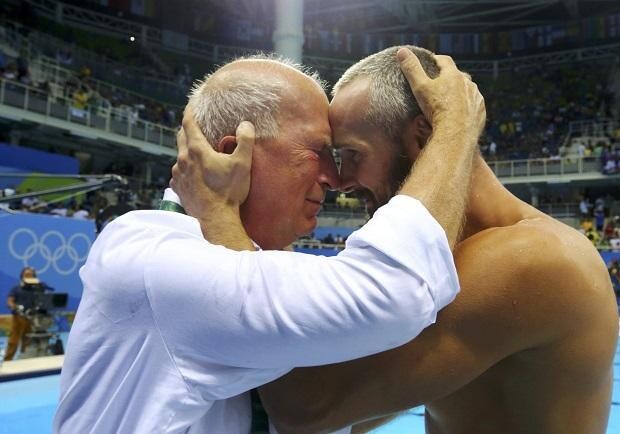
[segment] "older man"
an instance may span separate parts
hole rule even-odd
[[[227,236],[222,229],[244,226],[252,240],[267,250],[281,248],[314,228],[325,190],[339,183],[329,147],[328,101],[317,81],[292,66],[266,59],[239,60],[220,69],[196,89],[189,102],[218,153],[205,142],[194,147],[195,126],[184,120],[189,145],[181,133],[179,162],[175,169],[175,189],[184,194],[183,206],[198,220],[176,211],[142,211],[130,213],[109,224],[96,241],[80,274],[85,289],[71,333],[61,379],[61,399],[54,423],[55,432],[187,432],[242,433],[250,431],[249,397],[244,392],[281,376],[295,366],[319,365],[352,359],[402,345],[435,320],[436,312],[455,297],[458,286],[449,245],[454,243],[459,229],[475,145],[485,118],[484,103],[474,84],[447,59],[442,57],[442,86],[427,86],[422,96],[436,120],[436,133],[416,168],[395,198],[347,242],[347,247],[337,258],[324,258],[276,251],[236,252],[205,242],[202,235],[239,249],[254,248],[249,238]],[[414,81],[422,71],[410,56],[403,63]],[[183,211],[172,193],[168,192],[165,209]],[[256,123],[258,141],[252,151],[253,131],[246,123],[235,129],[242,119]],[[433,159],[446,155],[451,161],[441,171],[434,168]],[[186,156],[206,156],[207,173]],[[194,192],[198,179],[205,180],[208,187]],[[433,182],[421,183],[432,171],[437,175]]]
[[[502,186],[479,154],[475,159],[464,230],[454,253],[462,289],[456,300],[440,313],[436,323],[407,345],[382,354],[340,365],[297,370],[280,380],[262,388],[261,393],[266,406],[280,432],[317,433],[420,405],[426,404],[426,429],[429,434],[490,433],[603,434],[606,430],[612,387],[612,364],[618,333],[618,316],[609,278],[599,254],[583,235],[516,198]],[[335,144],[342,149],[342,187],[360,191],[372,210],[388,201],[412,162],[419,158],[435,133],[434,125],[428,125],[425,106],[418,107],[394,57],[398,46],[366,58],[350,68],[336,85],[329,115]],[[430,78],[438,73],[430,52],[414,48]],[[373,422],[355,428],[361,433],[379,423]],[[438,170],[448,161],[444,157],[436,162]],[[388,167],[401,167],[397,177]]]

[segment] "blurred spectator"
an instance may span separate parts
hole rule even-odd
[[[76,218],[74,219],[84,220],[89,218],[89,211],[86,209],[82,207],[76,205],[73,209],[73,213],[72,213],[71,217]]]
[[[595,227],[597,231],[602,232],[604,228],[605,217],[604,210],[602,206],[597,206],[594,211]]]
[[[40,203],[39,199],[35,197],[26,197],[21,200],[21,208],[24,210],[29,210],[34,207]],[[32,192],[32,189],[28,189],[27,192],[30,193]]]
[[[73,55],[71,50],[69,49],[59,49],[56,53],[56,59],[59,64],[67,66],[71,66],[73,63]]]
[[[29,85],[31,82],[29,70],[28,61],[24,52],[22,52],[16,61],[17,76],[17,80],[24,84]]]
[[[87,106],[90,96],[88,89],[85,85],[82,85],[73,92],[72,99],[72,115],[78,117],[86,117],[86,110]]]
[[[11,80],[16,80],[18,76],[17,67],[15,63],[14,62],[10,62],[6,67],[3,72],[2,76],[4,79]]]
[[[488,154],[490,159],[494,160],[496,159],[497,149],[497,143],[494,141],[496,140],[491,140],[491,142],[488,147]]]
[[[67,208],[61,203],[58,203],[53,205],[51,210],[48,212],[51,214],[63,217],[66,217],[68,212]]]
[[[0,49],[0,73],[3,73],[7,65],[7,58],[4,52]]]
[[[578,146],[578,156],[582,158],[586,156],[586,147],[582,141]]]
[[[590,224],[590,227],[585,231],[585,235],[596,247],[601,241],[601,237],[598,231]]]
[[[587,197],[583,197],[579,204],[579,208],[582,219],[588,218],[590,215],[590,213],[592,205],[589,201]]]

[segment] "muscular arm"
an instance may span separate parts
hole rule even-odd
[[[466,198],[470,183],[470,176],[477,143],[486,119],[484,100],[477,87],[467,75],[458,71],[452,59],[447,56],[434,56],[441,72],[437,78],[429,79],[416,56],[408,49],[401,49],[398,54],[402,69],[411,87],[412,91],[426,118],[431,124],[433,132],[427,144],[418,158],[410,175],[403,185],[399,193],[412,196],[420,200],[445,230],[450,246],[454,247],[461,229]]]
[[[462,291],[455,301],[440,312],[437,323],[424,331],[416,339],[394,350],[346,363],[315,368],[297,369],[287,376],[261,388],[261,396],[271,419],[280,433],[315,433],[332,431],[359,421],[375,418],[439,399],[459,389],[508,355],[551,341],[566,328],[565,314],[554,301],[553,291],[560,289],[565,293],[582,291],[588,280],[581,271],[568,268],[566,261],[552,254],[544,234],[531,235],[520,230],[500,229],[505,235],[479,234],[460,244],[455,253]],[[519,251],[536,252],[526,256]],[[572,321],[579,321],[572,312]]]

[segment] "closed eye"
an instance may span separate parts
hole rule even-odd
[[[361,155],[358,151],[351,149],[342,149],[340,150],[341,160],[344,161],[351,162],[357,164],[361,159]]]

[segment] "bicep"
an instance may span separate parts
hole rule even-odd
[[[266,404],[276,421],[280,419],[287,424],[308,423],[312,420],[318,421],[316,429],[332,429],[370,418],[398,412],[448,395],[474,379],[521,345],[519,321],[506,321],[514,314],[512,301],[507,294],[496,295],[509,287],[503,286],[509,276],[496,272],[491,275],[479,266],[461,260],[460,269],[461,292],[456,300],[439,313],[437,323],[423,331],[417,338],[398,348],[365,358],[335,365],[297,370],[263,388]],[[293,389],[305,391],[291,399]]]
[[[449,333],[443,333],[440,317],[439,323],[428,328],[413,341],[398,348],[375,355],[345,363],[321,367],[297,369],[280,379],[261,388],[264,403],[276,427],[283,426],[293,427],[292,432],[299,427],[314,424],[316,430],[333,430],[361,421],[405,410],[439,398],[456,390],[482,373],[496,360],[488,351],[476,352],[482,345],[469,342]]]

